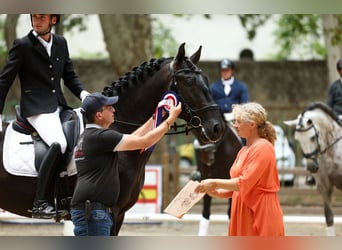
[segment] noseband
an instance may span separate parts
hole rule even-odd
[[[206,112],[210,110],[219,110],[219,108],[217,104],[216,103],[210,104],[200,108],[196,109],[192,109],[185,101],[181,94],[178,90],[177,83],[177,75],[184,72],[188,73],[189,72],[197,74],[201,74],[201,70],[196,68],[197,67],[193,67],[193,69],[185,68],[187,69],[180,69],[176,71],[174,71],[174,60],[170,63],[169,68],[171,76],[171,81],[169,87],[169,89],[175,91],[178,95],[179,100],[181,101],[183,106],[183,110],[190,118],[188,125],[193,129],[201,128],[202,129],[202,133],[210,143],[215,143],[216,141],[211,140],[207,134],[202,124],[201,118],[198,115],[201,113]],[[190,61],[187,63],[190,64]]]

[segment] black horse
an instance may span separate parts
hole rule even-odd
[[[185,57],[184,43],[180,46],[176,58],[167,58],[153,59],[140,65],[105,88],[102,93],[108,96],[119,95],[119,101],[116,105],[116,120],[111,127],[123,133],[130,133],[136,129],[136,124],[143,124],[153,113],[158,103],[166,91],[171,90],[177,93],[182,104],[183,110],[179,117],[193,127],[193,133],[202,144],[218,141],[222,137],[224,129],[224,122],[217,106],[210,95],[207,78],[196,65],[200,59],[201,47],[190,58]],[[111,235],[118,235],[120,229],[124,219],[125,212],[135,204],[144,183],[145,166],[152,152],[136,150],[137,151],[118,152],[118,158],[120,181],[120,196],[118,202],[113,208],[113,218],[114,224]],[[36,185],[36,178],[11,175],[5,170],[1,158],[0,179],[0,207],[10,212],[29,217],[32,215],[27,211],[32,207]],[[52,185],[49,194],[49,201],[53,203],[54,199],[60,207],[68,208],[68,205],[61,202],[72,195],[75,183],[76,176],[58,178],[59,185]],[[1,146],[1,155],[3,149]]]
[[[238,152],[242,146],[241,140],[235,133],[231,127],[230,122],[226,122],[225,131],[222,139],[217,142],[213,144],[208,144],[202,145],[195,143],[195,154],[197,165],[197,170],[191,174],[191,179],[200,181],[201,179],[214,178],[222,178],[229,179],[230,177],[229,171],[235,159]],[[209,225],[211,210],[211,204],[212,198],[208,195],[204,195],[203,200],[202,217],[199,224],[199,228],[198,235],[203,236],[207,235]],[[228,206],[227,215],[230,215],[230,198],[227,202]]]

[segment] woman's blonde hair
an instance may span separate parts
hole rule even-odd
[[[258,103],[252,102],[247,102],[249,103],[239,104],[234,104],[232,107],[232,111],[234,115],[238,114],[242,120],[242,121],[246,122],[250,122],[252,121],[256,123],[257,125],[258,133],[261,138],[265,138],[273,144],[275,144],[274,143],[276,139],[276,133],[274,128],[271,122],[267,121],[267,113],[265,109]]]

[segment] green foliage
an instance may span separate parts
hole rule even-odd
[[[0,59],[1,57],[0,61],[0,65],[4,64],[3,63],[3,57],[4,59],[7,53],[7,48],[4,36],[4,19],[2,18],[0,18]]]
[[[63,15],[63,28],[65,32],[71,32],[75,29],[77,29],[78,32],[86,31],[87,29],[86,25],[84,23],[87,18],[88,18],[88,14],[73,14],[71,15]]]
[[[323,32],[321,20],[320,16],[316,14],[309,14],[311,15],[303,14],[299,14],[291,15],[287,14],[285,15],[281,15],[278,21],[278,29],[275,33],[276,38],[276,42],[280,49],[277,55],[278,59],[286,59],[292,55],[290,54],[296,53],[302,57],[321,58],[325,56],[326,54],[324,47]]]
[[[153,48],[153,54],[155,58],[174,56],[177,52],[178,45],[176,41],[172,35],[172,33],[170,29],[165,27],[159,20],[154,18],[152,21],[152,36],[153,42],[152,40]]]
[[[341,26],[336,27],[333,31],[332,29],[334,36],[333,34],[332,42],[331,40],[332,44],[333,45],[337,46],[335,45],[341,44],[342,40],[342,32],[341,28],[342,28]],[[339,15],[339,24],[342,25],[342,15]]]
[[[255,37],[257,32],[257,28],[258,28],[263,25],[270,19],[271,15],[251,14],[248,14],[244,15],[238,15],[238,16],[240,20],[241,24],[246,31],[247,32],[247,36],[249,40],[253,40]]]

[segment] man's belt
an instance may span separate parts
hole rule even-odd
[[[96,210],[103,210],[109,213],[112,213],[112,211],[111,207],[108,207],[101,203],[97,202],[91,202],[88,200],[83,203],[77,204],[78,205],[74,205],[70,208],[77,210],[83,210],[87,211]]]

